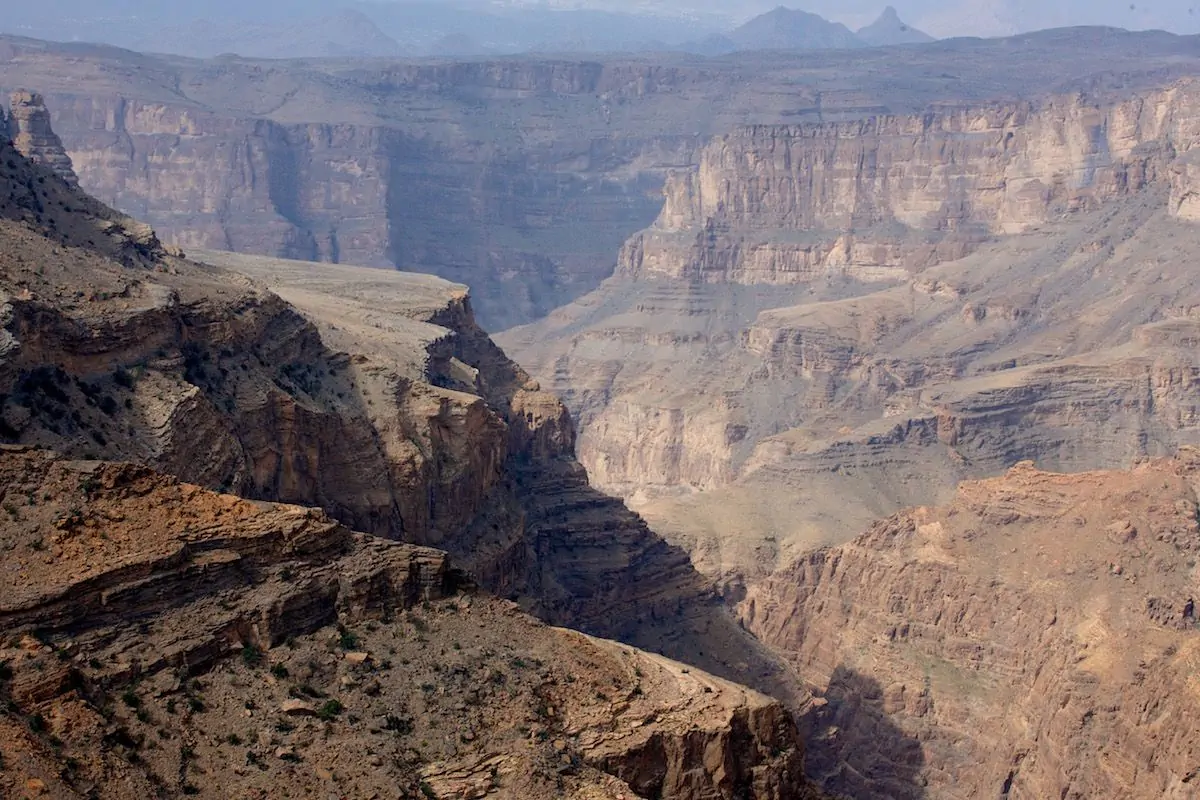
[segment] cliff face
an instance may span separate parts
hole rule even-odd
[[[358,796],[399,790],[407,796],[548,798],[610,795],[779,800],[817,797],[803,776],[803,749],[792,717],[777,701],[665,658],[538,623],[512,603],[474,592],[477,579],[551,620],[624,636],[769,685],[783,671],[713,601],[683,555],[664,544],[618,501],[597,494],[573,457],[574,428],[562,404],[536,387],[476,326],[464,288],[427,276],[250,258],[233,265],[285,287],[296,306],[240,274],[169,253],[151,232],[99,203],[0,139],[0,435],[8,444],[0,448],[0,570],[11,577],[0,591],[0,749],[0,792],[56,797],[274,796],[324,787]],[[462,555],[466,575],[428,542]],[[285,498],[325,509],[271,505]]]
[[[922,52],[881,51],[868,59],[843,53],[739,56],[722,60],[659,56],[601,61],[538,59],[462,62],[257,61],[226,57],[203,61],[147,56],[110,48],[0,38],[0,87],[38,86],[43,92],[85,188],[125,212],[150,222],[171,244],[428,272],[473,287],[481,323],[491,331],[530,321],[594,288],[613,271],[615,253],[630,234],[650,224],[661,207],[658,194],[668,170],[692,167],[705,140],[745,125],[830,121],[919,112],[936,99],[955,96],[965,102],[1059,86],[1100,73],[1119,73],[1126,88],[1188,72],[1196,59],[1183,39],[1079,31],[1009,42],[960,42]]]
[[[0,651],[1,743],[0,785],[8,796],[135,798],[148,792],[212,797],[285,795],[319,786],[360,796],[398,789],[407,796],[540,798],[650,795],[682,800],[745,797],[766,800],[817,798],[803,776],[803,749],[794,723],[778,702],[658,656],[540,624],[507,603],[474,593],[441,552],[352,533],[316,509],[264,504],[212,493],[134,465],[70,461],[39,450],[0,447],[0,492],[8,518],[3,528],[4,570],[20,578],[0,591],[0,624],[7,634]]]
[[[1036,106],[1025,103],[966,109],[934,109],[922,116],[872,118],[867,121],[803,127],[757,127],[720,137],[703,149],[697,171],[676,173],[667,181],[665,206],[655,226],[632,239],[622,252],[619,272],[634,278],[656,275],[691,280],[771,284],[805,282],[834,272],[867,281],[904,278],[909,272],[963,257],[992,235],[1020,233],[1070,213],[1136,192],[1165,177],[1166,163],[1192,148],[1200,134],[1197,86],[1187,83],[1112,105],[1075,95]]]
[[[150,232],[131,232],[131,223],[6,149],[0,174],[12,188],[1,224],[9,245],[0,256],[5,296],[4,358],[0,365],[0,416],[4,440],[43,447],[76,457],[133,460],[194,483],[259,499],[319,506],[343,523],[366,533],[446,549],[487,588],[518,600],[551,621],[648,645],[731,676],[772,686],[780,671],[716,603],[683,552],[668,546],[620,503],[593,490],[574,456],[574,426],[563,404],[540,390],[475,324],[465,288],[429,276],[246,257],[229,262],[281,290],[283,298],[237,273],[167,254]],[[706,643],[710,629],[721,643]]]
[[[1200,655],[1200,629],[1183,608],[1200,587],[1197,569],[1196,454],[1188,450],[1176,460],[1151,461],[1128,472],[1051,474],[1022,463],[1001,478],[964,484],[948,506],[908,511],[881,522],[848,545],[807,555],[751,591],[740,607],[749,628],[781,651],[828,694],[808,720],[818,741],[832,737],[851,770],[835,757],[812,766],[830,788],[859,797],[1192,797],[1199,743],[1190,722],[1200,701],[1190,678]],[[916,751],[875,736],[871,720],[889,720],[922,744]],[[877,679],[883,688],[862,694],[844,679],[851,672]]]
[[[21,91],[13,93],[10,99],[10,113],[4,118],[0,118],[0,123],[6,123],[8,136],[17,150],[34,162],[48,167],[72,188],[78,186],[78,178],[74,172],[72,163],[60,139],[51,127],[49,112],[41,95],[33,92]]]
[[[761,576],[804,549],[834,541],[901,507],[940,501],[959,479],[992,475],[1025,458],[1065,471],[1122,466],[1138,455],[1165,455],[1200,436],[1191,392],[1198,370],[1190,351],[1198,300],[1186,265],[1199,236],[1191,219],[1197,110],[1195,83],[1185,82],[1138,97],[1096,103],[1074,94],[1035,105],[935,110],[924,116],[810,127],[756,128],[716,140],[699,170],[673,179],[660,221],[624,248],[621,273],[593,293],[535,325],[504,333],[498,340],[548,386],[560,392],[579,420],[579,456],[599,485],[626,498],[710,573]]]

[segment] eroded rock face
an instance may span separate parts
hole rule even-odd
[[[992,235],[1019,233],[1073,211],[1136,192],[1158,179],[1175,153],[1188,151],[1200,137],[1197,86],[1187,83],[1113,104],[1078,95],[1037,104],[1021,103],[980,108],[934,108],[926,114],[817,126],[755,127],[717,138],[702,151],[698,170],[672,174],[665,190],[666,204],[655,226],[631,240],[622,251],[619,272],[632,277],[662,276],[691,280],[770,284],[806,282],[833,272],[868,281],[902,278],[912,271],[963,257]]]
[[[594,490],[574,456],[572,419],[558,400],[537,388],[475,323],[465,288],[429,276],[248,257],[229,263],[280,290],[280,296],[236,272],[174,256],[148,246],[126,253],[127,222],[41,168],[6,152],[0,170],[14,188],[0,226],[6,245],[0,253],[0,274],[7,304],[0,386],[4,439],[58,450],[76,458],[133,460],[203,486],[258,499],[320,506],[340,522],[369,534],[447,549],[482,584],[551,621],[649,646],[728,676],[787,694],[784,671],[717,602],[684,553],[667,545],[621,503]]]
[[[21,91],[11,94],[11,112],[7,117],[8,134],[17,150],[35,163],[41,164],[49,168],[70,186],[78,186],[78,181],[71,160],[63,146],[62,142],[51,128],[49,112],[41,95],[34,92]]]
[[[623,273],[538,324],[505,332],[498,340],[546,386],[560,392],[579,422],[579,455],[598,486],[623,496],[708,572],[728,580],[735,595],[741,577],[761,576],[808,548],[843,540],[878,516],[909,505],[941,502],[957,480],[994,474],[1025,458],[1064,471],[1122,466],[1138,455],[1162,456],[1200,440],[1191,393],[1197,370],[1189,350],[1199,301],[1187,265],[1200,236],[1191,219],[1190,179],[1199,116],[1196,85],[1187,81],[1136,97],[1107,99],[1074,94],[1027,105],[933,109],[927,115],[815,126],[757,127],[720,138],[706,150],[702,166],[669,182],[665,207],[657,225],[633,238],[622,254]]]
[[[813,768],[830,789],[859,797],[1191,797],[1200,744],[1191,725],[1200,699],[1191,683],[1200,650],[1200,626],[1184,613],[1187,599],[1200,593],[1196,452],[1188,450],[1178,458],[1148,462],[1129,471],[1054,475],[1022,463],[1000,478],[963,484],[947,506],[907,511],[880,522],[853,543],[807,555],[752,590],[739,607],[748,626],[827,692],[808,719],[814,743]],[[908,737],[878,735],[892,725]],[[919,739],[918,751],[902,744]]]
[[[0,495],[10,524],[0,525],[0,568],[11,577],[0,593],[2,788],[61,796],[138,797],[156,793],[265,796],[325,784],[359,796],[388,791],[465,798],[487,793],[516,798],[638,796],[782,800],[817,796],[803,778],[803,752],[793,719],[776,701],[658,656],[537,623],[509,602],[454,593],[481,580],[549,619],[647,642],[769,685],[784,672],[715,603],[683,554],[667,546],[617,500],[595,493],[573,455],[574,427],[562,404],[536,387],[475,324],[465,288],[426,276],[265,260],[234,264],[271,284],[278,280],[297,307],[241,274],[170,254],[147,232],[76,189],[0,142],[0,288],[5,302],[0,357],[0,433],[15,444],[0,450]],[[475,578],[449,568],[446,553],[417,546],[430,542],[460,553]],[[288,498],[329,511],[262,503]]]
[[[801,800],[819,797],[803,777],[803,749],[792,717],[771,699],[661,657],[538,623],[509,603],[477,593],[441,552],[353,533],[316,509],[265,504],[210,492],[133,464],[70,461],[38,449],[0,446],[0,493],[7,509],[0,566],[11,578],[0,592],[0,694],[7,704],[0,714],[0,788],[14,796],[134,798],[148,791],[214,797],[278,795],[323,786],[360,796],[396,789],[415,797],[427,787],[439,797],[585,798],[603,796]]]

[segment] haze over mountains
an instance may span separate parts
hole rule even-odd
[[[1104,1],[1036,3],[1026,0],[906,0],[885,8],[876,0],[852,0],[848,3],[813,0],[791,9],[766,3],[537,3],[472,0],[278,0],[243,5],[226,0],[197,6],[136,0],[53,0],[9,8],[0,22],[0,32],[55,40],[101,42],[138,50],[204,57],[227,53],[266,58],[347,56],[388,57],[495,55],[528,52],[621,52],[680,49],[709,55],[749,49],[825,49],[927,42],[933,37],[1010,35],[1049,27],[1099,25],[1189,33],[1200,31],[1193,0],[1166,0],[1147,5]]]

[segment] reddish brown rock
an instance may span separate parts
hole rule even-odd
[[[818,686],[827,701],[808,714],[813,772],[828,788],[858,797],[1070,797],[1191,798],[1200,746],[1192,721],[1200,710],[1193,674],[1200,659],[1200,627],[1182,615],[1187,598],[1200,594],[1197,453],[1188,449],[1177,459],[1152,461],[1126,471],[1054,475],[1022,463],[1000,478],[963,484],[949,505],[905,512],[883,521],[852,543],[803,557],[751,591],[739,607],[747,625]]]

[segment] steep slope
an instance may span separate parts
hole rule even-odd
[[[856,797],[1195,798],[1200,749],[1193,719],[1200,710],[1200,629],[1194,616],[1184,617],[1188,599],[1200,594],[1197,452],[1186,449],[1178,458],[1149,461],[1129,470],[1068,475],[1046,473],[1022,463],[1000,478],[963,484],[947,506],[909,510],[879,523],[852,543],[803,557],[751,591],[740,606],[747,625],[829,693],[826,705],[811,719],[812,735],[833,745],[830,761],[812,765],[829,787]],[[921,742],[919,754],[876,735],[878,720],[887,720]],[[848,675],[879,681],[883,690],[864,691]],[[911,773],[914,756],[923,766]]]
[[[325,273],[323,265],[248,259],[241,267],[286,292],[295,305],[238,273],[166,254],[148,228],[138,227],[4,146],[0,153],[1,215],[0,288],[5,294],[4,347],[0,369],[0,432],[4,440],[55,450],[76,458],[134,461],[196,484],[257,499],[317,506],[348,526],[368,534],[446,549],[487,588],[556,623],[638,643],[788,696],[785,671],[718,604],[683,552],[668,545],[620,502],[594,490],[574,456],[574,424],[562,403],[536,386],[475,324],[466,288],[428,276],[344,267]]]
[[[427,272],[473,287],[481,325],[493,331],[535,319],[593,289],[614,270],[615,254],[630,235],[652,223],[661,206],[659,192],[668,170],[692,167],[707,139],[752,123],[779,124],[857,119],[876,114],[913,114],[949,97],[966,103],[1043,93],[1058,87],[1122,85],[1128,91],[1197,71],[1194,41],[1161,33],[1128,34],[1103,29],[1050,32],[1009,41],[955,41],[924,48],[744,54],[718,59],[660,55],[599,60],[532,58],[444,62],[329,60],[281,62],[226,58],[198,61],[92,46],[0,37],[0,89],[40,88],[86,189],[126,213],[151,223],[168,244]]]
[[[887,6],[876,21],[856,31],[855,36],[860,40],[870,46],[884,46],[904,44],[919,44],[936,41],[933,37],[909,25],[902,20],[894,7]]]
[[[408,797],[594,798],[606,796],[808,798],[799,739],[791,717],[773,700],[656,656],[538,623],[511,604],[461,589],[463,579],[440,552],[353,534],[315,509],[269,505],[208,492],[133,465],[70,461],[32,449],[0,447],[0,491],[7,518],[0,531],[6,581],[0,595],[0,694],[6,701],[0,716],[0,785],[6,796],[131,798],[148,796],[299,797],[320,789],[360,797],[382,792]]]
[[[808,547],[841,540],[876,517],[907,505],[936,502],[961,478],[993,474],[1025,458],[1058,470],[1122,466],[1139,454],[1164,455],[1200,436],[1191,396],[1197,369],[1191,349],[1196,301],[1189,254],[1195,246],[1192,149],[1200,120],[1195,83],[1109,103],[1077,95],[1005,107],[932,109],[928,115],[814,127],[754,128],[718,140],[706,151],[698,171],[673,177],[660,220],[625,246],[617,278],[538,325],[505,333],[499,341],[570,405],[580,421],[580,456],[598,485],[626,496],[707,572],[761,575]]]
[[[710,597],[684,555],[664,544],[618,501],[595,493],[573,457],[573,425],[562,404],[534,387],[473,322],[465,289],[430,277],[358,269],[340,277],[303,264],[337,293],[298,289],[299,300],[340,345],[374,344],[351,354],[329,350],[317,326],[258,282],[162,249],[153,233],[107,208],[0,139],[0,277],[4,326],[0,346],[0,437],[10,444],[0,448],[0,631],[0,787],[38,797],[302,796],[319,784],[358,796],[399,788],[403,796],[598,797],[599,793],[688,798],[802,798],[815,796],[802,775],[802,750],[790,714],[776,701],[662,658],[537,623],[512,604],[473,593],[476,579],[547,618],[645,641],[770,687],[788,676]],[[446,553],[418,546],[429,542],[460,553],[473,577],[449,567]],[[287,497],[326,510],[266,504]],[[364,292],[356,308],[336,303]],[[368,530],[354,534],[336,518]]]

